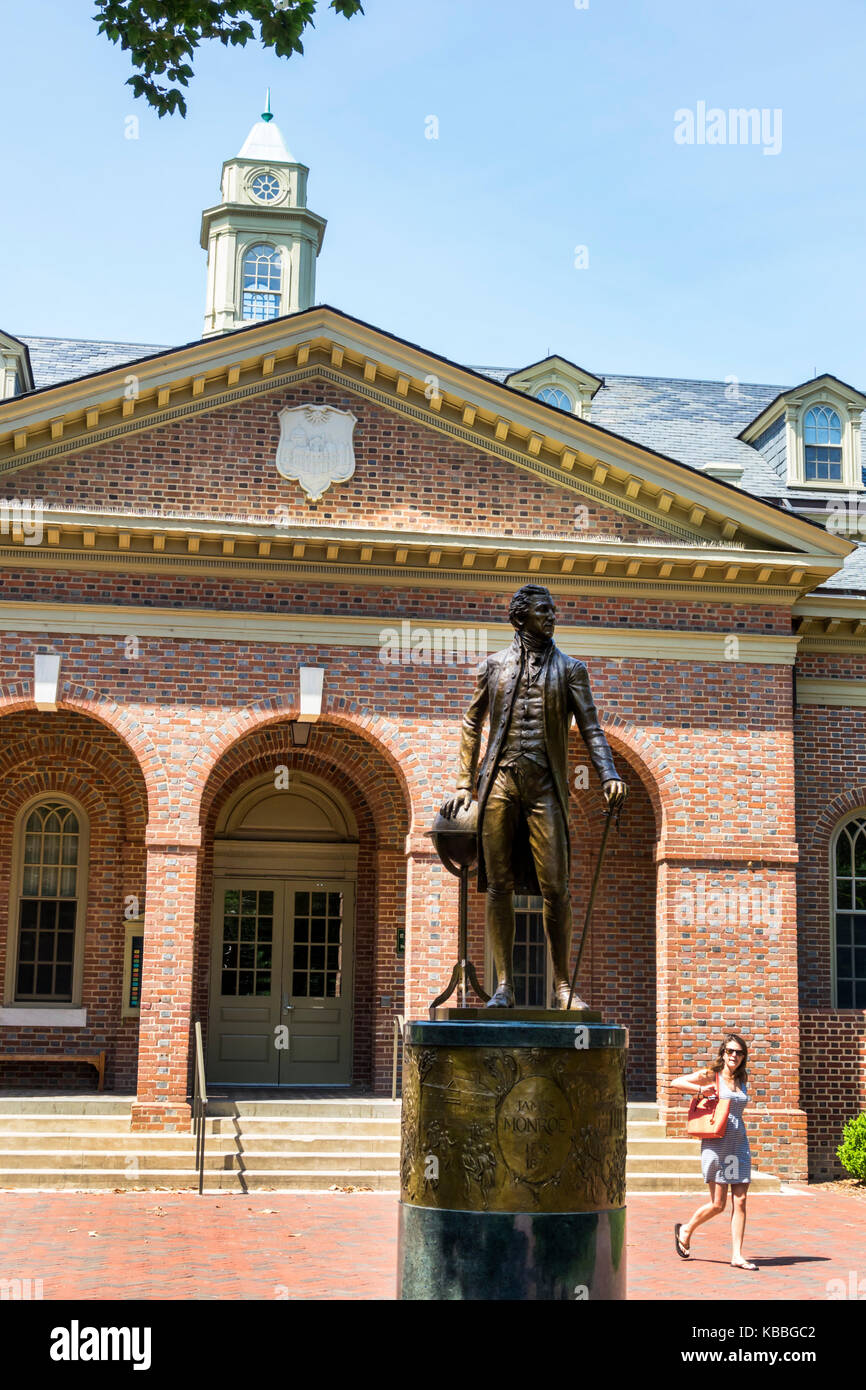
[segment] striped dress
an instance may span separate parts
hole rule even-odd
[[[721,1183],[748,1183],[751,1179],[751,1150],[742,1114],[748,1102],[748,1093],[746,1087],[740,1083],[735,1091],[730,1088],[719,1073],[717,1078],[720,1098],[730,1100],[729,1114],[725,1134],[720,1137],[709,1137],[701,1140],[701,1159],[703,1180]]]

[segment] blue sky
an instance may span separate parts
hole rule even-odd
[[[329,219],[317,280],[317,298],[461,362],[518,367],[556,351],[593,371],[793,384],[826,369],[866,389],[866,198],[864,194],[866,10],[863,0],[718,0],[589,0],[586,8],[561,0],[366,0],[367,15],[349,21],[323,12],[302,56],[281,61],[258,49],[199,48],[187,119],[157,116],[125,86],[130,60],[96,31],[89,0],[33,0],[4,10],[0,74],[6,118],[2,153],[0,324],[10,332],[170,344],[200,336],[204,309],[205,255],[198,243],[201,209],[218,201],[221,162],[239,149],[270,85],[275,116],[294,155],[310,167],[309,205]],[[679,144],[674,113],[708,108],[781,110],[781,150],[768,156],[760,144]],[[125,139],[128,115],[140,118],[139,140]],[[429,116],[438,117],[439,139],[425,138]],[[575,268],[577,246],[588,248],[588,267]]]

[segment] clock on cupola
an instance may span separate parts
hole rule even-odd
[[[239,153],[222,165],[222,203],[203,212],[200,243],[208,252],[207,298],[204,331],[206,337],[310,307],[315,301],[315,262],[322,245],[326,220],[306,207],[308,168],[293,158],[273,117],[269,91],[265,110],[251,130]]]

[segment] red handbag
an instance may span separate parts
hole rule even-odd
[[[690,1104],[687,1122],[687,1133],[699,1138],[721,1137],[725,1134],[730,1106],[730,1099],[720,1099],[718,1091],[718,1077],[715,1092],[706,1095],[698,1094],[694,1096]]]

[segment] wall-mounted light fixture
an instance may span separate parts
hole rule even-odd
[[[59,654],[41,653],[34,656],[34,698],[37,710],[44,711],[57,711],[57,706],[61,658]]]
[[[311,724],[317,721],[321,713],[323,694],[324,668],[307,666],[300,666],[300,711],[297,720],[290,722],[290,733],[293,746],[300,747],[306,746],[309,740]]]

